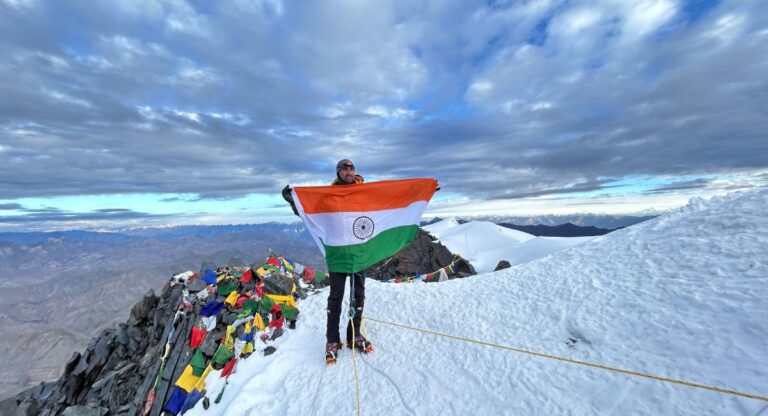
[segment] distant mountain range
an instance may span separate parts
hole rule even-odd
[[[544,237],[571,237],[594,236],[605,235],[615,229],[605,229],[592,226],[580,226],[570,223],[553,226],[543,225],[519,225],[507,223],[501,223],[497,225],[521,231],[537,236]]]
[[[532,216],[485,216],[459,217],[459,222],[466,221],[489,221],[497,224],[532,225],[536,225],[557,226],[570,223],[580,227],[594,227],[611,230],[627,227],[656,217],[658,215],[631,216],[617,215],[588,214],[578,214],[574,215],[554,215]],[[440,218],[435,218],[427,222],[432,223],[440,220]]]
[[[654,217],[633,217],[632,219],[626,218],[621,221],[616,221],[613,223],[624,223],[629,224],[611,228],[602,228],[590,225],[586,226],[577,225],[569,222],[556,225],[534,224],[521,224],[506,222],[496,222],[497,225],[512,229],[518,230],[535,236],[550,237],[570,237],[593,236],[604,235],[612,231],[637,223],[642,221],[632,222],[638,219],[643,218],[643,221]],[[437,217],[431,220],[422,222],[421,226],[427,226],[442,221],[442,218]],[[456,220],[460,225],[469,222],[469,220],[461,218]],[[473,221],[477,219],[472,218]]]

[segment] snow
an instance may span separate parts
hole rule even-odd
[[[582,243],[575,247],[501,271],[438,283],[393,284],[367,281],[366,317],[542,353],[766,396],[768,392],[768,221],[768,189],[707,200],[695,199],[679,211]],[[377,349],[368,356],[356,355],[360,390],[361,415],[464,415],[468,414],[555,415],[631,414],[636,415],[755,415],[767,408],[767,402],[633,376],[461,341],[367,321],[363,330]],[[200,402],[188,415],[356,415],[356,393],[352,355],[346,349],[335,366],[326,367],[323,360],[327,289],[299,303],[302,314],[295,329],[276,341],[277,352],[267,357],[256,355],[240,362],[219,404],[212,403],[223,382],[215,372],[206,381],[212,407],[205,412]]]
[[[421,227],[431,233],[434,237],[446,230],[454,227],[460,225],[457,219],[453,217],[449,217],[451,218],[444,219],[436,223],[427,226]]]
[[[537,237],[524,232],[499,226],[491,222],[483,221],[472,221],[459,225],[455,219],[451,218],[422,228],[435,237],[453,253],[459,254],[471,263],[477,273],[487,273],[493,271],[501,260],[506,260],[512,265],[516,265],[542,258],[593,239],[595,237]]]

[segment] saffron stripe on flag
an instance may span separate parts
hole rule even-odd
[[[311,214],[354,211],[359,212],[376,211],[406,207],[416,201],[423,201],[428,202],[434,193],[437,181],[431,178],[393,180],[341,186],[295,187],[293,189],[301,203],[304,213]]]
[[[413,240],[419,229],[418,224],[391,228],[381,233],[364,243],[360,244],[341,246],[333,246],[325,245],[325,253],[328,270],[333,272],[354,273],[364,269],[394,254]]]

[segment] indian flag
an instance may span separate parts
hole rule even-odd
[[[347,273],[356,273],[394,254],[412,241],[418,232],[420,219],[437,186],[437,180],[430,178],[419,178],[347,185],[311,187],[295,187],[292,191],[296,207],[302,220],[325,257],[329,271]]]

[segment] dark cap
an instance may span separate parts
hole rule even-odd
[[[341,159],[337,164],[336,168],[337,174],[342,168],[347,167],[352,167],[354,170],[354,165],[352,161],[348,159]]]

